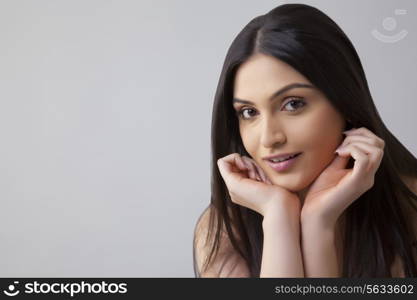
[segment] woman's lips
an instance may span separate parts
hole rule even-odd
[[[273,162],[269,160],[267,161],[270,166],[276,171],[280,172],[286,170],[292,166],[297,160],[298,158],[302,153],[299,153],[294,157],[288,160],[287,160],[280,162]]]

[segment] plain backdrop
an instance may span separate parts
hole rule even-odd
[[[37,0],[0,0],[0,277],[193,277],[192,254],[192,240],[195,223],[210,199],[210,130],[213,98],[227,49],[234,38],[251,19],[289,1],[231,1]],[[417,36],[417,1],[349,1],[318,0],[298,2],[316,6],[338,23],[352,41],[361,58],[376,105],[387,126],[413,154],[417,155],[416,117],[417,105]],[[397,43],[385,43],[370,34],[375,29],[386,35],[394,35],[405,29],[408,34]],[[396,9],[406,10],[406,14],[395,14]]]

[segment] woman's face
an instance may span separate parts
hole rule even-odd
[[[324,94],[317,89],[301,74],[287,64],[271,56],[256,54],[239,67],[235,78],[233,106],[238,116],[240,133],[245,149],[256,162],[265,172],[273,183],[294,192],[303,192],[335,157],[335,151],[343,139],[342,131],[345,127],[345,121],[341,114],[334,108]],[[275,170],[264,157],[285,153],[301,153],[286,170]],[[291,87],[272,97],[278,91],[292,84],[299,84],[299,86]]]

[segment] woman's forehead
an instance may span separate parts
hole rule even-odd
[[[269,93],[293,83],[312,84],[303,75],[286,63],[271,56],[261,54],[250,58],[250,59],[241,65],[237,71],[234,82],[234,97],[239,98],[239,97],[246,98],[250,97],[252,93],[257,93],[260,91],[264,91]]]

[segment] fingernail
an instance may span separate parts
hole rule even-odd
[[[344,147],[340,146],[335,150],[335,153],[340,154],[341,151],[343,151]]]
[[[357,128],[353,128],[345,131],[342,132],[345,133],[349,133],[356,129]]]

